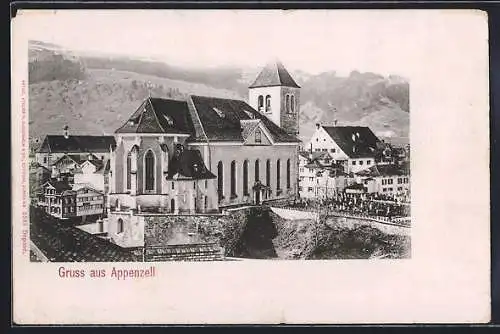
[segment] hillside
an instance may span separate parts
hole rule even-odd
[[[68,124],[74,133],[89,133],[93,134],[112,133],[140,104],[143,99],[148,96],[148,82],[152,83],[151,96],[183,99],[189,94],[193,94],[246,99],[248,86],[254,79],[260,68],[243,68],[187,69],[169,65],[159,61],[134,59],[126,57],[81,54],[63,49],[55,45],[31,40],[29,49],[30,55],[29,73],[30,85],[30,136],[40,137],[48,133],[59,133],[64,125]],[[331,124],[336,120],[338,125],[358,124],[370,126],[376,134],[387,140],[399,143],[407,143],[409,130],[409,85],[404,79],[396,76],[384,77],[378,74],[353,72],[347,77],[340,77],[334,71],[313,75],[301,71],[292,72],[301,88],[300,138],[306,142],[314,130],[316,123]]]

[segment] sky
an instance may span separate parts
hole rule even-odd
[[[74,50],[151,57],[179,66],[209,67],[222,66],[259,67],[273,59],[280,59],[289,70],[300,70],[313,74],[329,71],[345,74],[353,70],[376,72],[385,75],[394,74],[409,77],[420,44],[415,35],[415,30],[424,27],[422,20],[417,20],[418,15],[408,11],[308,10],[287,11],[265,10],[254,11],[222,10],[106,10],[99,11],[67,10],[22,12],[29,23],[28,35],[30,39],[54,43]]]

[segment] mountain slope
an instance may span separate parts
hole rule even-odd
[[[153,96],[179,99],[183,99],[190,94],[247,99],[248,86],[258,74],[259,68],[245,68],[187,69],[169,65],[159,61],[134,59],[123,57],[86,54],[65,50],[53,44],[31,41],[29,50],[30,60],[30,136],[39,137],[49,133],[59,133],[67,123],[74,133],[88,133],[92,134],[111,133],[137,108],[150,91]],[[314,130],[316,123],[331,124],[358,124],[370,126],[383,139],[404,143],[408,143],[409,119],[409,85],[405,79],[397,76],[386,77],[373,73],[361,73],[354,70],[348,77],[340,77],[334,71],[314,75],[301,71],[291,73],[301,87],[300,138],[306,142]]]

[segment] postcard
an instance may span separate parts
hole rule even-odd
[[[18,324],[255,324],[428,323],[484,323],[490,320],[488,16],[482,11],[453,10],[20,10],[12,20],[12,41],[13,321]]]

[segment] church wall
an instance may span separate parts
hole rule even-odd
[[[254,146],[238,145],[211,145],[211,165],[210,170],[214,175],[218,175],[217,166],[219,161],[223,161],[224,189],[224,198],[218,206],[222,206],[249,203],[253,202],[253,194],[252,187],[255,181],[255,160],[259,160],[260,164],[259,173],[259,179],[264,185],[266,182],[266,162],[269,158],[271,162],[271,179],[270,177],[272,191],[270,199],[284,198],[296,195],[298,174],[297,166],[298,160],[297,145]],[[231,163],[234,159],[236,163],[236,198],[231,199],[231,186],[230,182],[231,178]],[[243,163],[245,159],[248,160],[248,189],[250,196],[243,196]],[[281,173],[280,182],[282,193],[277,196],[277,175],[276,165],[278,158],[281,161],[280,166]],[[286,189],[286,160],[290,158],[290,190]],[[217,181],[215,181],[215,194],[217,194]],[[199,145],[200,152],[204,152],[203,146]]]

